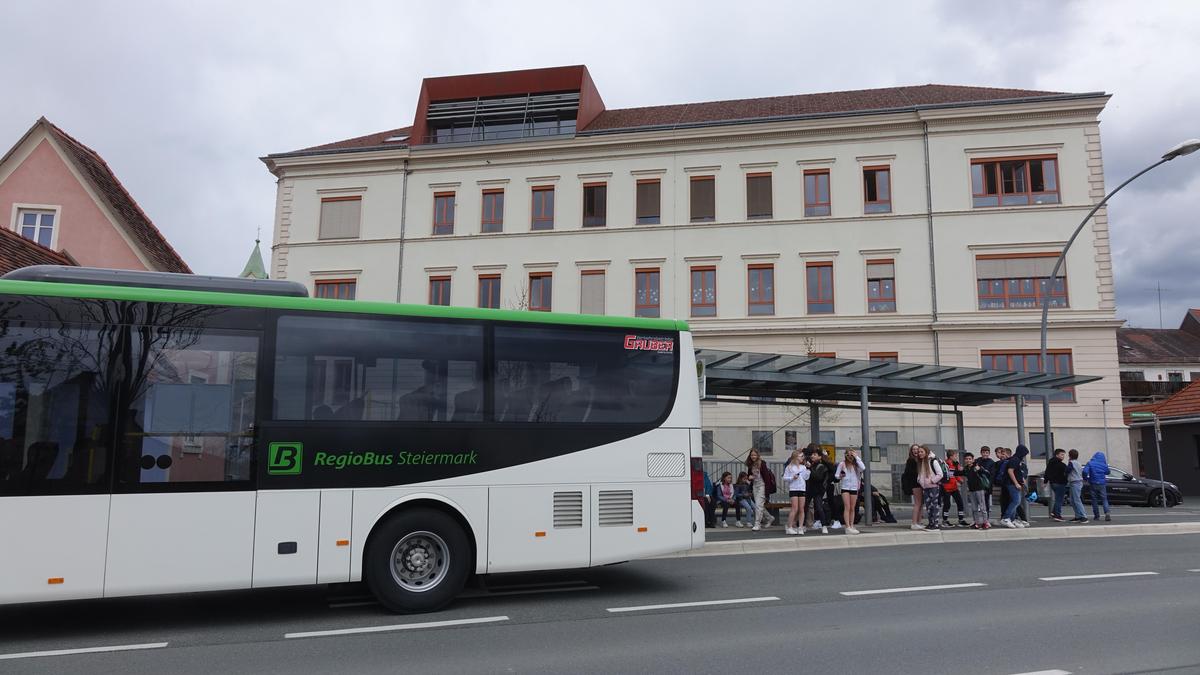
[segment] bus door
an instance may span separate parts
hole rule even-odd
[[[120,398],[114,492],[112,497],[105,580],[105,596],[243,588],[251,584],[255,507],[253,461],[260,337],[256,332],[205,327],[203,311],[192,307],[190,315],[156,317],[161,324],[132,333],[133,355]]]
[[[111,336],[103,327],[81,324],[40,324],[35,321],[9,321],[10,316],[0,313],[0,458],[0,603],[89,598],[102,595],[109,506],[109,483],[112,448],[111,422],[113,414],[103,351]]]

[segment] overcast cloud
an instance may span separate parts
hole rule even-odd
[[[410,124],[421,77],[580,63],[587,64],[609,108],[937,82],[1078,92],[1104,90],[1114,95],[1101,119],[1107,178],[1112,188],[1182,139],[1200,136],[1200,5],[1187,2],[877,2],[610,2],[601,4],[486,2],[83,2],[7,0],[0,5],[0,79],[6,93],[0,111],[0,146],[9,147],[42,114],[102,154],[158,226],[198,273],[238,273],[261,226],[265,246],[270,240],[276,186],[257,157]],[[1120,316],[1136,326],[1158,326],[1154,285],[1162,283],[1164,325],[1176,326],[1188,306],[1200,306],[1200,281],[1195,258],[1200,249],[1200,158],[1200,153],[1165,165],[1122,192],[1110,207]]]

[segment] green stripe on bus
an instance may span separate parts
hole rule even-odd
[[[562,325],[597,326],[653,330],[688,331],[687,322],[680,320],[638,318],[511,310],[400,304],[366,301],[291,297],[181,290],[8,280],[0,280],[0,294],[15,295],[136,301],[313,311],[505,321]]]

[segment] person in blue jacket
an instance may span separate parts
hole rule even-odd
[[[1107,477],[1109,469],[1105,454],[1101,452],[1096,452],[1083,468],[1082,474],[1089,487],[1089,491],[1095,520],[1099,520],[1101,503],[1102,503],[1106,521],[1111,521],[1110,508],[1107,493]]]

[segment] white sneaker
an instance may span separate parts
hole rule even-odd
[[[1018,528],[1023,529],[1029,526],[1028,522],[1016,520],[1018,521],[1012,521],[1013,525],[1014,525]]]
[[[838,530],[838,529],[842,529],[843,525],[839,522],[841,521],[834,520],[831,526],[831,529]]]
[[[722,520],[721,525],[722,528],[726,528],[728,527],[728,523],[726,520]]]
[[[814,521],[811,528],[815,529],[822,528],[823,526],[822,522],[820,521]]]
[[[776,518],[768,513],[767,516],[767,520],[762,527],[768,527],[772,526],[775,522]]]
[[[846,529],[847,534],[854,535],[860,534],[859,530],[856,529],[852,527]]]
[[[760,526],[757,524],[756,524],[752,527],[752,531],[760,531]]]
[[[1014,522],[1008,519],[1001,519],[1000,524],[1003,527],[1011,529],[1017,529],[1018,527]]]
[[[743,522],[739,520],[740,521],[735,521],[735,526],[739,528],[745,527],[744,526]]]
[[[807,530],[808,529],[801,525],[796,528],[798,534],[803,535]]]
[[[797,534],[797,530],[791,527],[786,527],[785,530],[785,534],[789,535],[793,535]]]
[[[919,523],[915,523],[910,526],[910,529],[915,531],[918,530],[924,530],[925,526]]]
[[[820,528],[822,534],[828,534],[829,532],[828,527],[823,526]]]

